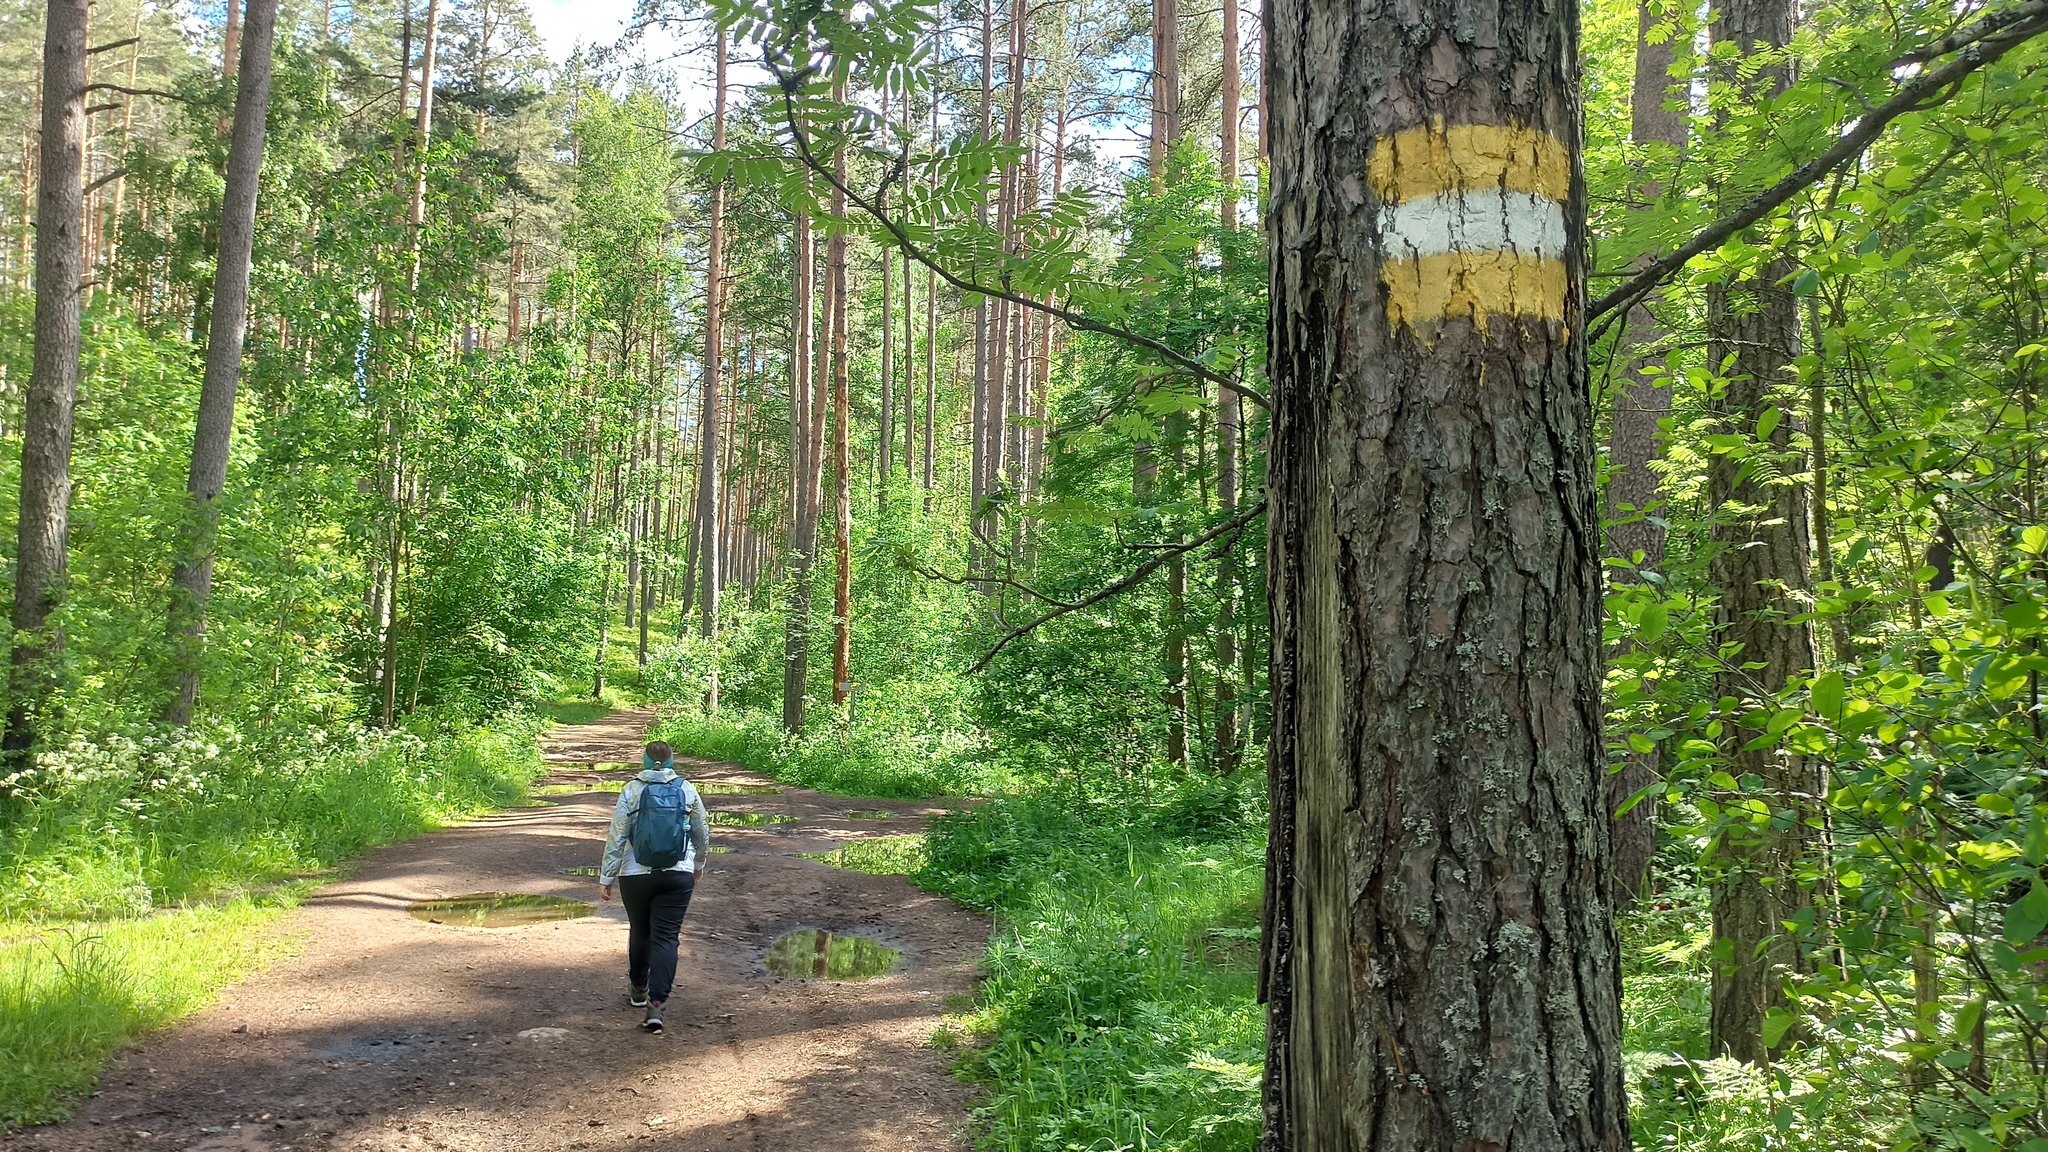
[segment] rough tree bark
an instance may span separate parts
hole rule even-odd
[[[712,189],[707,257],[703,412],[696,518],[706,544],[702,552],[702,590],[699,602],[699,635],[715,646],[718,636],[720,592],[723,584],[723,568],[715,542],[719,539],[721,496],[720,456],[721,384],[724,356],[723,295],[725,207],[725,183],[721,179]],[[729,36],[721,30],[716,43],[713,139],[713,151],[723,151],[727,144],[726,87]],[[713,655],[706,707],[715,712],[719,705],[718,659]]]
[[[815,560],[817,525],[817,471],[811,431],[811,382],[813,378],[814,285],[814,245],[810,214],[801,205],[794,214],[792,237],[793,254],[790,377],[790,504],[791,526],[788,563],[791,571],[786,600],[783,702],[783,729],[794,736],[804,732],[811,607],[811,576]],[[809,175],[804,173],[801,201],[809,198]],[[808,62],[808,52],[799,50],[798,65]]]
[[[1234,773],[1242,763],[1236,697],[1238,570],[1234,543],[1221,549],[1217,570],[1216,672],[1212,755],[1216,771],[1224,776]],[[1241,71],[1238,0],[1223,0],[1221,113],[1219,126],[1220,224],[1227,231],[1236,231],[1238,224],[1239,151]],[[1226,520],[1235,515],[1239,507],[1240,476],[1238,443],[1242,421],[1242,399],[1236,391],[1218,388],[1216,460],[1219,505]]]
[[[65,581],[72,438],[80,366],[83,181],[88,0],[51,0],[47,12],[43,53],[41,134],[36,214],[34,348],[23,418],[9,700],[5,734],[0,741],[10,759],[24,757],[32,748],[56,683],[63,635],[49,621],[62,599]]]
[[[1792,621],[1807,608],[1810,591],[1807,497],[1803,484],[1783,475],[1800,471],[1793,418],[1780,418],[1758,448],[1788,463],[1782,468],[1759,468],[1730,454],[1716,455],[1709,466],[1709,500],[1714,512],[1710,582],[1722,591],[1716,614],[1720,643],[1743,646],[1715,679],[1715,695],[1749,702],[1782,690],[1815,667],[1811,625]],[[1802,965],[1798,944],[1781,926],[1811,904],[1812,893],[1793,880],[1795,862],[1811,846],[1813,831],[1798,821],[1725,844],[1719,856],[1726,872],[1713,891],[1714,974],[1711,989],[1710,1050],[1737,1059],[1759,1063],[1769,1056],[1760,1034],[1766,1013],[1784,1001],[1783,979]],[[1780,254],[1742,280],[1710,289],[1708,307],[1709,361],[1729,379],[1724,393],[1708,401],[1719,433],[1753,435],[1767,410],[1796,411],[1791,365],[1799,353],[1797,301],[1782,282],[1795,271],[1791,259]],[[1726,746],[1734,776],[1759,775],[1774,794],[1771,806],[1811,815],[1826,786],[1823,764],[1775,749],[1744,751],[1760,732],[1731,721]],[[1742,57],[1790,43],[1794,18],[1790,0],[1725,0],[1712,31],[1715,43],[1733,43]],[[1781,90],[1788,78],[1783,63],[1771,63],[1743,80],[1754,97]]]
[[[1662,568],[1666,545],[1666,529],[1652,515],[1661,498],[1661,477],[1651,465],[1664,455],[1660,421],[1671,414],[1671,393],[1663,374],[1646,372],[1665,333],[1646,303],[1632,309],[1614,357],[1624,364],[1622,385],[1615,398],[1610,449],[1606,553],[1627,560],[1642,552],[1641,568],[1654,571]],[[1639,5],[1639,32],[1632,96],[1632,139],[1639,144],[1660,143],[1682,150],[1688,137],[1684,116],[1664,106],[1674,97],[1669,73],[1675,57],[1673,40],[1651,43],[1649,35],[1660,15],[1660,6],[1646,1]],[[1657,843],[1654,800],[1648,798],[1617,818],[1614,834],[1615,880],[1623,903],[1634,900],[1644,883]],[[1607,779],[1608,807],[1614,812],[1655,779],[1660,756],[1655,748],[1645,753],[1631,752],[1624,768]],[[1653,184],[1639,190],[1645,204],[1654,203],[1660,191]]]
[[[254,232],[272,68],[276,0],[248,0],[224,189],[209,335],[188,477],[189,506],[180,527],[179,550],[170,588],[169,634],[175,680],[173,696],[163,715],[166,723],[189,726],[200,686],[200,667],[214,567],[219,510],[231,449],[234,413],[246,335]]]
[[[1398,6],[1269,0],[1265,43],[1271,77],[1269,569],[1272,640],[1271,820],[1262,993],[1269,1004],[1266,1150],[1623,1150],[1629,1143],[1620,1036],[1620,970],[1608,879],[1610,822],[1602,802],[1599,533],[1583,330],[1585,250],[1576,4],[1423,0]]]
[[[1148,171],[1155,189],[1164,187],[1167,158],[1180,133],[1179,32],[1176,0],[1152,0],[1151,129],[1148,147]]]
[[[990,353],[991,302],[984,296],[973,301],[973,374],[970,416],[970,568],[979,563],[982,522],[980,510],[992,484],[986,449],[991,380],[989,366]],[[994,0],[983,0],[981,33],[979,135],[986,141],[992,132],[994,48]],[[986,190],[977,198],[976,213],[978,227],[986,231],[990,221]],[[977,277],[986,271],[976,267]]]
[[[835,590],[834,599],[833,704],[843,709],[851,692],[850,649],[851,587],[851,526],[852,512],[849,461],[850,413],[849,379],[848,237],[842,226],[834,230],[828,250],[832,319],[830,350],[833,470],[835,499]],[[837,181],[831,205],[833,219],[844,221],[848,205],[843,189],[847,180],[848,160],[843,146],[835,150],[834,164]],[[843,79],[835,92],[835,99],[845,99]]]

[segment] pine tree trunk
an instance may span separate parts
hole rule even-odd
[[[4,747],[10,761],[22,761],[33,748],[57,679],[62,635],[49,621],[64,596],[73,426],[80,368],[83,178],[88,3],[83,0],[51,0],[47,12],[43,52],[41,133],[36,214],[34,348],[23,418],[9,697]]]
[[[833,669],[833,705],[843,708],[851,691],[850,650],[851,584],[851,521],[852,515],[849,450],[850,422],[849,372],[848,237],[842,228],[832,233],[828,253],[832,316],[830,348],[833,465],[835,514],[835,581]],[[834,162],[839,185],[843,187],[847,179],[847,158],[843,147],[836,151]],[[847,205],[845,193],[835,188],[831,209],[835,219],[844,219]],[[841,80],[834,98],[844,100],[844,84]]]
[[[1242,763],[1236,697],[1238,570],[1235,544],[1223,547],[1217,565],[1216,677],[1214,707],[1213,756],[1215,770],[1224,776],[1234,773]],[[1223,0],[1221,109],[1219,135],[1220,225],[1229,232],[1238,227],[1239,137],[1241,70],[1238,0]],[[1242,421],[1242,401],[1237,391],[1219,388],[1216,428],[1216,478],[1219,508],[1226,519],[1235,515],[1239,507],[1240,476],[1238,442]]]
[[[1238,196],[1240,177],[1239,143],[1242,68],[1238,0],[1222,0],[1222,66],[1220,122],[1219,174],[1222,182],[1220,213],[1222,227],[1235,231],[1238,221]],[[1225,388],[1224,392],[1235,403],[1238,394]]]
[[[1152,0],[1152,57],[1150,81],[1151,95],[1151,130],[1148,151],[1148,171],[1155,191],[1164,187],[1168,155],[1180,136],[1179,36],[1176,0]]]
[[[188,726],[196,703],[215,556],[219,507],[230,457],[235,405],[247,326],[254,231],[271,75],[276,0],[248,0],[240,71],[224,189],[210,328],[188,477],[188,497],[170,593],[169,634],[175,680],[173,698],[163,714],[167,724]]]
[[[1625,365],[1622,385],[1615,400],[1610,451],[1606,554],[1631,562],[1637,552],[1642,553],[1641,570],[1662,570],[1667,534],[1660,521],[1661,477],[1652,465],[1664,456],[1660,422],[1671,414],[1671,393],[1663,374],[1644,371],[1662,356],[1656,350],[1666,336],[1647,304],[1633,307],[1614,358]],[[1673,42],[1650,43],[1649,33],[1663,13],[1660,6],[1646,1],[1639,6],[1639,32],[1632,98],[1632,138],[1637,144],[1660,143],[1682,150],[1688,134],[1684,117],[1664,107],[1675,96],[1669,74],[1674,58]],[[1639,896],[1657,845],[1654,799],[1647,798],[1616,818],[1614,839],[1615,879],[1623,907]],[[1615,811],[1656,779],[1660,756],[1655,747],[1648,752],[1630,752],[1623,770],[1607,778],[1609,811]],[[1660,190],[1649,186],[1640,191],[1645,203],[1654,202]]]
[[[1585,251],[1576,5],[1482,5],[1463,0],[1342,6],[1271,0],[1266,39],[1271,80],[1269,558],[1272,660],[1271,813],[1261,990],[1269,1006],[1265,1149],[1309,1152],[1431,1149],[1620,1152],[1630,1146],[1620,1036],[1620,964],[1609,889],[1609,821],[1602,803],[1599,534],[1583,323]]]
[[[1773,482],[1777,472],[1724,454],[1713,457],[1708,470],[1708,497],[1715,514],[1709,581],[1722,591],[1716,612],[1720,643],[1743,646],[1715,679],[1715,695],[1750,702],[1783,690],[1814,670],[1814,646],[1810,624],[1793,622],[1808,606],[1811,589],[1807,498],[1803,484]],[[1812,893],[1794,880],[1796,863],[1812,846],[1816,833],[1801,821],[1723,844],[1719,858],[1726,876],[1713,890],[1713,929],[1717,962],[1711,989],[1710,1051],[1753,1063],[1769,1058],[1760,1032],[1767,1012],[1784,1002],[1784,978],[1804,967],[1799,947],[1782,925],[1812,907]],[[1708,401],[1719,433],[1753,435],[1767,410],[1797,411],[1792,366],[1799,353],[1797,305],[1786,281],[1796,269],[1787,257],[1770,259],[1754,275],[1710,289],[1708,305],[1709,364],[1729,364],[1726,391]],[[1816,815],[1827,785],[1823,763],[1776,749],[1744,751],[1761,733],[1729,718],[1726,746],[1733,776],[1757,775],[1774,794],[1770,806]],[[1733,43],[1742,56],[1790,43],[1794,12],[1789,0],[1726,0],[1711,34],[1717,43]],[[1797,473],[1796,418],[1780,418],[1760,446]],[[1773,63],[1756,73],[1752,95],[1760,99],[1783,88],[1785,66]]]
[[[790,361],[790,574],[786,593],[784,671],[782,699],[784,730],[793,736],[803,734],[809,646],[811,582],[816,546],[816,489],[811,436],[811,382],[813,378],[813,321],[814,249],[810,216],[799,208],[793,221],[792,334]]]
[[[893,278],[890,255],[886,249],[879,253],[882,294],[879,386],[880,402],[878,417],[878,506],[886,511],[892,469],[894,394],[894,350],[893,341],[894,303]]]
[[[703,584],[699,604],[699,634],[714,646],[706,707],[713,712],[719,708],[719,678],[715,647],[718,637],[720,592],[725,571],[720,554],[722,496],[720,471],[721,373],[724,369],[723,284],[725,209],[725,185],[722,180],[712,188],[710,232],[707,248],[705,350],[703,360],[704,386],[697,517],[705,539],[700,558]],[[726,146],[726,82],[729,37],[722,30],[717,38],[714,107],[713,149],[721,152]]]
[[[982,511],[992,480],[987,451],[990,401],[991,305],[986,297],[978,297],[973,304],[973,373],[970,418],[970,570],[978,566],[981,552],[974,545],[984,539]],[[985,141],[992,135],[994,0],[983,0],[982,7],[979,122],[979,136]],[[985,191],[977,197],[976,214],[978,225],[985,230],[989,224],[989,208]],[[978,267],[974,270],[978,278],[988,271]]]

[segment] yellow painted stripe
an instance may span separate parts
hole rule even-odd
[[[1517,316],[1556,321],[1564,319],[1568,282],[1563,262],[1554,258],[1520,252],[1451,252],[1383,263],[1381,276],[1388,290],[1388,320],[1391,328],[1407,327],[1418,330],[1457,318],[1471,318],[1483,330],[1489,316]]]
[[[1534,194],[1561,201],[1569,196],[1571,176],[1570,154],[1564,143],[1547,133],[1523,127],[1479,125],[1439,125],[1409,130],[1377,140],[1367,164],[1368,181],[1383,203],[1398,203],[1416,197],[1448,193],[1466,189],[1490,189]]]

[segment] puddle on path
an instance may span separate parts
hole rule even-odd
[[[504,928],[585,917],[593,915],[594,907],[587,902],[543,895],[502,893],[476,893],[440,900],[415,902],[407,907],[413,917],[432,923],[473,928]]]
[[[757,813],[714,811],[711,815],[711,823],[715,826],[756,827],[798,821],[798,816]]]
[[[784,789],[774,786],[737,783],[714,783],[696,784],[697,791],[704,795],[781,795]]]
[[[560,870],[563,874],[582,877],[596,877],[600,875],[600,869],[595,867],[573,867]]]
[[[616,793],[622,791],[625,782],[618,780],[595,780],[584,782],[552,783],[542,785],[531,790],[534,795],[547,796],[602,792]]]
[[[764,962],[770,974],[784,979],[846,981],[866,981],[890,972],[900,957],[900,950],[888,948],[871,939],[857,935],[835,934],[824,930],[809,929],[787,933],[776,939],[765,953]]]

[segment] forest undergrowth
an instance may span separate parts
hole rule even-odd
[[[429,715],[398,731],[301,729],[246,735],[225,727],[78,738],[7,780],[9,813],[0,842],[0,1054],[0,1128],[61,1119],[93,1083],[104,1060],[122,1044],[204,1007],[218,990],[291,947],[275,929],[277,918],[360,852],[463,817],[520,803],[542,767],[533,737],[540,721],[516,711],[488,725],[435,723]]]
[[[792,741],[773,716],[736,709],[709,717],[693,707],[673,705],[656,732],[686,754],[732,762],[793,784],[860,797],[979,796],[957,815],[934,818],[924,835],[853,842],[820,860],[859,871],[897,875],[995,918],[974,1003],[961,1006],[931,1043],[955,1052],[955,1071],[981,1089],[973,1114],[978,1145],[991,1150],[1242,1152],[1257,1145],[1266,1010],[1257,1001],[1259,918],[1266,840],[1263,780],[1182,774],[1178,780],[1074,773],[1055,783],[998,774],[966,754],[942,764],[920,763],[886,717]],[[1831,1148],[1887,1149],[1896,1137],[1895,1061],[1882,1047],[1798,1049],[1768,1068],[1708,1056],[1711,972],[1706,894],[1687,874],[1657,875],[1654,894],[1622,916],[1625,1051],[1637,1149],[1763,1150],[1786,1147],[1795,1136],[1825,1132]],[[952,742],[993,761],[989,748],[954,733]]]

